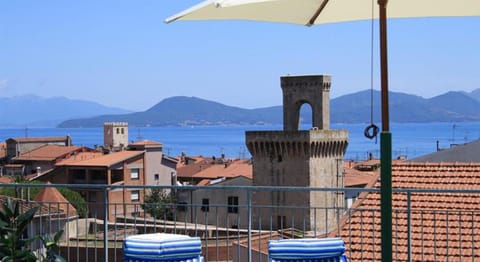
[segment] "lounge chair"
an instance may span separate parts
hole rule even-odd
[[[202,247],[200,238],[174,234],[156,233],[158,234],[145,234],[129,236],[124,241],[123,250],[124,262],[173,262],[200,262],[204,261],[201,252]]]
[[[304,261],[313,262],[348,262],[346,255],[344,254],[345,250],[344,241],[340,238],[325,238],[319,239],[313,238],[311,239],[292,239],[270,240],[268,244],[269,261],[272,262],[287,262],[285,261],[300,262]]]

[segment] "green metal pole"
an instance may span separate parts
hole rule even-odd
[[[381,252],[382,256],[382,262],[392,262],[392,190],[392,183],[391,174],[392,170],[391,166],[392,158],[392,137],[390,132],[381,132],[380,142],[381,150],[380,148],[381,160],[381,230],[382,248]]]
[[[388,0],[378,0],[379,9],[380,49],[381,82],[382,131],[380,139],[381,179],[381,246],[382,262],[392,262],[392,177],[392,137],[390,132],[388,86],[388,63],[387,40],[387,6]]]

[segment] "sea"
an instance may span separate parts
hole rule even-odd
[[[162,143],[164,153],[170,156],[178,156],[184,153],[190,156],[217,156],[224,155],[229,158],[250,158],[251,156],[245,144],[245,131],[276,130],[283,130],[283,125],[230,125],[228,126],[195,126],[173,127],[129,127],[129,141],[136,141],[150,140]],[[480,122],[462,122],[458,123],[391,123],[390,127],[392,135],[392,158],[405,157],[409,159],[434,152],[439,148],[443,149],[475,140],[480,139]],[[97,128],[0,128],[0,142],[10,138],[49,136],[70,136],[74,145],[92,147],[103,144],[103,127]],[[349,142],[345,158],[357,161],[367,159],[371,153],[375,157],[380,157],[380,138],[369,139],[364,136],[364,130],[370,124],[331,124],[330,129],[341,129],[349,131]],[[300,128],[306,130],[310,127],[306,125]]]

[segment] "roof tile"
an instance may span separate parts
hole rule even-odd
[[[75,146],[71,146],[51,145],[47,144],[40,147],[34,149],[30,151],[24,153],[19,156],[14,158],[14,160],[21,161],[53,161],[59,158],[67,157],[68,156],[76,151],[80,151],[83,147]]]
[[[480,235],[475,233],[480,221],[480,194],[474,193],[421,192],[411,192],[411,229],[412,260],[417,261],[444,261],[449,260],[458,261],[462,256],[462,260],[475,260],[480,258],[480,247],[476,245],[480,239]],[[393,188],[432,189],[478,189],[480,178],[480,163],[397,163],[392,166],[392,178]],[[341,227],[340,234],[346,243],[347,251],[350,261],[371,261],[380,260],[381,253],[380,224],[380,198],[379,193],[370,193],[364,195],[357,206],[351,210],[351,218],[345,219]],[[400,261],[406,261],[408,255],[407,228],[407,193],[393,193],[393,225],[392,230],[393,238],[393,258]],[[381,185],[377,181],[376,188]]]
[[[144,154],[144,151],[122,151],[118,152],[112,153],[88,159],[77,161],[70,162],[65,161],[57,165],[72,166],[92,166],[109,167],[113,165]]]

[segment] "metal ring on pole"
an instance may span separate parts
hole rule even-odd
[[[371,124],[365,129],[364,134],[367,138],[371,139],[375,138],[378,134],[379,132],[379,128],[375,124]]]

